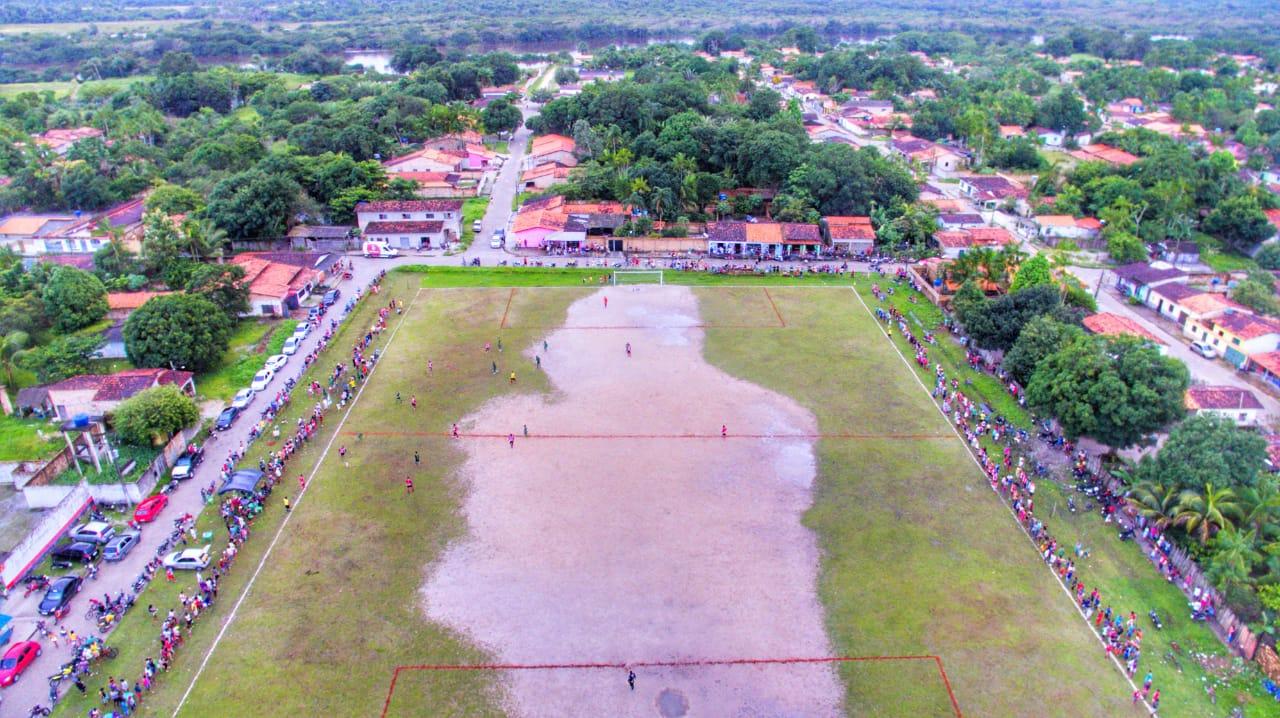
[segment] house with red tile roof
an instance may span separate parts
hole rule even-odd
[[[983,248],[999,249],[1007,245],[1016,245],[1016,240],[1009,231],[1001,227],[974,227],[969,229],[943,230],[935,232],[933,236],[934,242],[942,251],[943,256],[950,259],[956,259],[967,251]]]
[[[1096,143],[1085,145],[1076,150],[1069,152],[1072,157],[1082,161],[1098,161],[1117,166],[1129,166],[1139,161],[1138,156],[1105,144]]]
[[[54,412],[60,420],[69,420],[79,414],[99,416],[110,412],[127,399],[146,389],[164,385],[173,385],[189,395],[195,395],[194,376],[192,372],[162,368],[144,368],[123,371],[107,375],[80,375],[40,387],[34,392],[27,392],[36,407],[43,406]]]
[[[1248,426],[1257,424],[1259,413],[1264,409],[1256,395],[1250,390],[1239,387],[1220,385],[1193,385],[1187,389],[1184,399],[1184,405],[1190,413],[1218,416],[1232,421],[1241,426]]]
[[[521,176],[521,185],[526,190],[544,190],[554,185],[567,181],[573,168],[557,163],[546,163],[534,167],[524,172]]]
[[[1085,317],[1082,321],[1083,326],[1094,334],[1105,336],[1129,336],[1148,341],[1158,346],[1162,349],[1167,345],[1155,335],[1130,318],[1107,312],[1100,312]]]
[[[164,292],[140,291],[138,292],[108,292],[106,296],[108,307],[108,318],[117,319],[123,319],[154,297],[168,295],[174,292]]]
[[[400,172],[459,172],[463,170],[468,158],[467,153],[463,150],[442,150],[429,147],[425,147],[413,152],[383,162],[384,169],[392,178]]]
[[[1064,239],[1086,241],[1096,239],[1100,234],[1103,224],[1095,218],[1077,218],[1070,215],[1041,215],[1034,218],[1040,238],[1052,247]]]
[[[355,207],[358,228],[367,235],[366,229],[370,223],[442,222],[439,232],[429,231],[425,225],[409,231],[418,233],[418,240],[406,239],[406,245],[392,245],[399,248],[412,249],[422,248],[424,242],[423,237],[431,237],[431,246],[441,246],[445,243],[457,241],[461,236],[462,207],[464,202],[460,199],[421,199],[417,200],[387,200],[360,202]],[[383,232],[389,228],[382,223],[378,229]],[[397,238],[403,235],[396,233]]]
[[[572,138],[556,134],[549,134],[533,138],[529,152],[524,161],[525,170],[539,165],[555,163],[567,167],[573,167],[577,165],[576,146]]]
[[[1268,209],[1263,211],[1272,225],[1275,229],[1275,233],[1271,239],[1272,240],[1280,240],[1280,209]]]
[[[752,257],[763,258],[780,258],[789,254],[806,254],[819,252],[822,245],[821,233],[817,225],[799,223],[769,222],[721,221],[707,224],[707,238],[708,254],[715,256]]]
[[[822,219],[827,229],[828,243],[835,253],[847,255],[868,254],[873,251],[876,235],[870,216],[828,216]]]
[[[1280,321],[1267,317],[1255,316],[1246,308],[1230,300],[1224,300],[1234,305],[1215,316],[1189,320],[1184,328],[1184,332],[1193,339],[1213,346],[1224,359],[1239,368],[1245,367],[1251,355],[1260,354],[1280,349]],[[1197,298],[1193,297],[1181,302],[1184,306],[1193,303]]]
[[[1027,189],[1022,185],[1001,175],[968,175],[959,178],[959,185],[961,192],[985,209],[996,209],[1001,205],[1010,200],[1024,204],[1029,193]]]
[[[33,137],[34,142],[47,148],[59,156],[66,155],[75,144],[86,139],[104,137],[103,131],[92,127],[78,127],[80,128],[52,129]]]
[[[231,262],[242,267],[246,273],[243,282],[248,284],[250,309],[247,316],[287,316],[290,310],[298,309],[302,303],[323,280],[324,274],[317,269],[276,261],[249,253],[235,256]]]

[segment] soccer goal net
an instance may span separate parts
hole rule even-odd
[[[663,270],[614,270],[612,277],[612,283],[615,285],[652,283],[664,284]]]

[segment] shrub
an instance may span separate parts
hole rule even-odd
[[[199,420],[199,412],[194,401],[174,386],[167,385],[144,390],[119,405],[113,415],[114,428],[123,441],[138,446],[161,445],[177,432]]]

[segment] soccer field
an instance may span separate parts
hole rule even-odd
[[[409,305],[378,367],[182,707],[181,715],[957,715],[1121,715],[1131,711],[1125,681],[1103,661],[1102,650],[915,378],[850,287],[419,288],[420,276],[393,273],[385,291]],[[176,707],[176,693],[167,687],[152,708]],[[185,666],[174,682],[184,690],[194,668]]]

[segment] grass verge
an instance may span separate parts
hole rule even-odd
[[[228,400],[240,389],[248,386],[255,374],[262,369],[268,356],[279,353],[284,343],[292,333],[297,324],[297,320],[251,320],[245,319],[238,324],[220,366],[198,377],[196,383],[200,395],[205,398]]]

